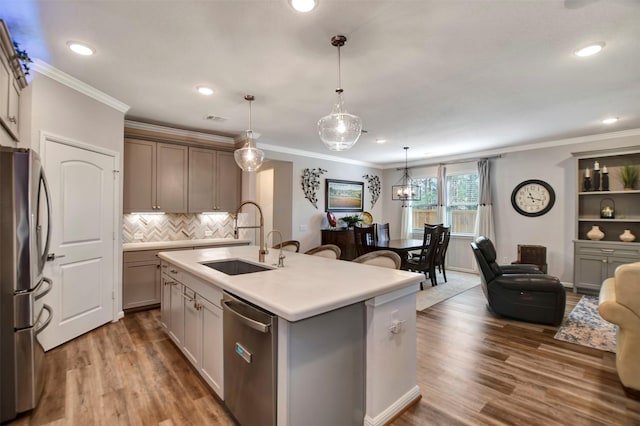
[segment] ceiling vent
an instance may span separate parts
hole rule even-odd
[[[218,122],[223,122],[228,120],[229,119],[224,117],[213,115],[215,114],[209,114],[204,116],[204,119],[209,121]]]

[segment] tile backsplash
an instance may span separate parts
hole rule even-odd
[[[211,238],[233,238],[233,229],[234,221],[231,215],[227,214],[165,214],[159,215],[123,214],[123,243],[158,241],[168,241]],[[240,214],[239,219],[241,226],[244,218],[245,214]]]

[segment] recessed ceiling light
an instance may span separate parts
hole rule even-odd
[[[312,11],[317,6],[318,2],[318,0],[289,0],[290,5],[296,10],[296,11],[305,13],[308,12]]]
[[[79,42],[74,41],[70,41],[66,43],[70,50],[80,55],[87,56],[93,55],[95,53],[95,49],[94,49],[86,44]]]
[[[381,144],[385,143],[388,141],[385,139],[381,138],[377,138],[376,141],[376,143]]]
[[[200,94],[210,96],[208,95],[212,95],[214,93],[213,89],[210,88],[205,86],[197,86],[197,89]]]
[[[618,120],[618,118],[616,117],[612,117],[602,120],[603,125],[604,124],[612,124],[617,122]]]
[[[605,44],[604,42],[597,42],[599,43],[594,43],[579,49],[574,52],[575,55],[581,57],[585,57],[594,55],[598,53],[604,48]]]

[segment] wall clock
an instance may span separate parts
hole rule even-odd
[[[543,215],[550,211],[554,204],[555,200],[555,193],[552,187],[547,183],[541,180],[531,179],[522,182],[515,187],[511,196],[511,202],[515,210],[522,215],[530,217],[534,217]]]

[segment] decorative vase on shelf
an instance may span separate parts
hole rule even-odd
[[[604,238],[604,232],[600,230],[599,226],[597,225],[593,225],[590,231],[587,232],[587,237],[591,240],[598,241]]]
[[[623,233],[619,236],[620,240],[624,242],[631,242],[635,240],[636,238],[637,237],[633,234],[631,232],[629,229],[625,229]]]

